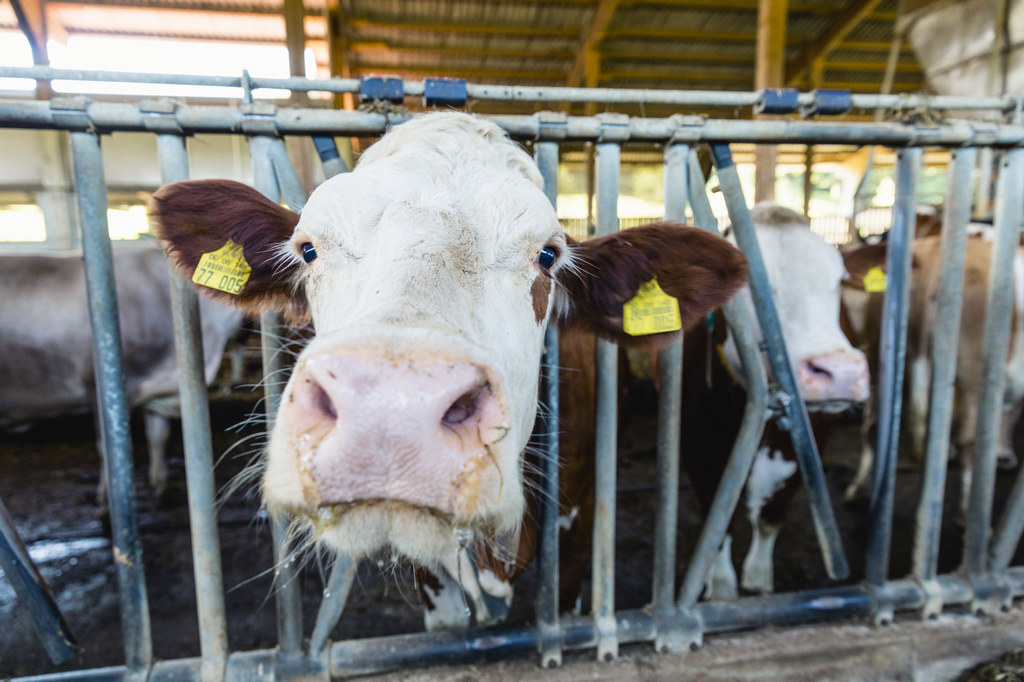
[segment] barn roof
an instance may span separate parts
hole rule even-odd
[[[346,76],[394,74],[415,80],[428,76],[462,77],[477,83],[536,85],[585,85],[583,47],[592,47],[597,56],[596,86],[747,91],[753,90],[759,0],[339,0],[305,0],[304,5],[306,45],[313,49],[324,78],[331,72],[330,23],[337,27],[334,59],[341,62]],[[285,44],[284,0],[44,0],[50,36],[101,35]],[[809,90],[808,71],[815,59],[824,59],[819,87],[849,89],[855,92],[879,92],[897,16],[897,0],[789,0],[785,53],[787,85]],[[913,92],[923,89],[922,73],[908,45],[902,44],[892,92]],[[35,5],[35,0],[0,0],[0,29],[19,29],[12,3]]]

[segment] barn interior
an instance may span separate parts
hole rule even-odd
[[[1020,94],[1016,56],[1022,13],[1011,0],[272,0],[0,0],[0,99],[17,102],[82,97],[101,102],[134,102],[166,97],[192,105],[238,105],[243,88],[90,80],[86,72],[63,78],[25,78],[27,69],[238,77],[244,69],[257,78],[448,78],[495,86],[707,91],[741,93],[789,89],[900,96],[895,106],[852,108],[837,115],[809,118],[844,123],[891,121],[927,127],[958,121],[960,114],[915,105],[917,96],[1005,97]],[[40,421],[26,431],[0,432],[0,498],[18,521],[20,531],[84,641],[98,642],[58,667],[48,660],[14,591],[0,580],[0,665],[0,678],[121,665],[123,630],[104,520],[95,513],[95,429],[91,416]],[[210,394],[223,558],[231,651],[273,649],[277,635],[271,529],[255,488],[237,478],[260,449],[260,354],[254,321],[238,355],[242,378],[222,368],[223,395]],[[732,145],[745,195],[753,202],[772,199],[807,216],[813,230],[842,249],[889,231],[896,197],[896,149],[863,144],[739,144]],[[68,131],[0,128],[0,253],[74,252],[82,246]],[[183,453],[177,425],[170,440],[171,481],[158,500],[146,480],[141,416],[133,416],[132,437],[157,660],[200,656]],[[618,609],[644,609],[650,597],[656,415],[653,381],[636,383],[620,429]],[[108,223],[112,240],[147,240],[149,198],[163,183],[152,134],[118,132],[102,136]],[[411,574],[405,567],[361,565],[336,640],[422,631]],[[464,110],[486,115],[532,113],[553,109],[580,116],[617,112],[644,119],[679,115],[730,120],[801,118],[798,114],[761,114],[755,106],[686,106],[636,102],[559,103],[523,100],[469,100]],[[617,219],[623,228],[658,220],[666,213],[663,146],[633,145],[623,151]],[[595,233],[594,144],[570,142],[559,146],[557,214],[568,232],[579,239]],[[808,515],[797,513],[776,551],[790,558],[776,573],[778,592],[834,587],[817,549],[817,531]],[[188,140],[192,176],[253,182],[252,157],[244,137],[198,133]],[[263,91],[253,95],[278,107],[413,112],[430,109],[419,96],[396,103],[361,101],[357,93]],[[894,526],[893,575],[908,575],[921,471],[900,466]],[[840,500],[857,467],[859,415],[853,415],[831,443],[825,469],[831,499]],[[835,508],[853,571],[844,586],[864,580],[868,530],[864,501]],[[941,208],[949,180],[950,149],[929,146],[923,150],[918,202]],[[330,563],[311,555],[302,567],[301,599],[308,632],[329,580]],[[702,528],[692,485],[680,485],[680,574]],[[288,138],[288,151],[307,192],[325,178],[310,139]],[[986,631],[970,639],[974,652],[956,651],[963,666],[1015,646],[1016,637]],[[960,569],[963,529],[952,521],[942,528],[941,573]],[[375,137],[335,138],[350,167]],[[723,225],[730,217],[714,176],[709,185],[712,210]],[[535,605],[525,598],[513,604],[510,623],[532,623]],[[950,475],[943,515],[957,519],[958,481]],[[1014,479],[1001,473],[994,493],[1001,504],[1010,494]],[[993,204],[977,202],[972,218],[992,221]],[[736,547],[748,544],[751,530],[736,522]],[[404,573],[399,587],[380,578],[381,570]],[[640,656],[626,664],[638,669],[662,665]],[[530,573],[518,591],[532,596],[537,576]]]

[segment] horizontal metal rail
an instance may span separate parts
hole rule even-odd
[[[645,118],[610,115],[577,117],[551,112],[542,112],[530,115],[486,116],[518,140],[583,141],[601,142],[611,116],[616,123],[616,142],[680,143],[786,143],[956,147],[969,146],[1024,147],[1024,126],[968,121],[930,127],[893,122],[873,123],[841,123],[795,120],[731,120],[681,116]],[[403,122],[413,116],[320,109],[279,108],[266,102],[229,106],[191,105],[162,102],[122,103],[99,102],[78,97],[54,99],[50,102],[0,99],[0,127],[57,129],[108,132],[166,132],[167,126],[182,134],[204,133],[374,136],[385,132],[386,126]]]
[[[502,101],[637,104],[661,104],[687,106],[718,106],[722,107],[757,106],[764,96],[759,92],[733,92],[690,90],[524,86],[466,83],[466,94],[470,99]],[[236,76],[210,76],[68,69],[57,69],[45,66],[19,67],[0,67],[0,78],[25,78],[44,81],[61,80],[243,88],[248,89],[281,89],[301,92],[318,91],[336,93],[360,93],[361,79],[345,78],[320,79],[252,77],[247,74]],[[927,108],[937,110],[1009,110],[1018,105],[1019,97],[987,97],[979,98],[914,95],[850,94],[850,106],[855,109],[908,109]],[[402,81],[402,89],[405,96],[413,97],[426,95],[425,81]],[[814,92],[797,94],[796,104],[801,107],[813,105],[817,99]]]
[[[331,644],[328,673],[334,678],[379,673],[406,667],[495,658],[537,651],[538,633],[534,627],[506,627],[403,635],[352,640]],[[708,633],[734,632],[756,626],[810,623],[871,615],[877,593],[865,586],[847,586],[745,598],[727,602],[702,602],[693,609]],[[250,682],[274,682],[279,671],[280,659],[276,650],[258,650],[230,655],[226,680],[246,680]],[[618,612],[616,621],[619,644],[650,642],[656,638],[658,625],[665,621],[644,610]],[[562,619],[563,645],[566,650],[593,649],[598,641],[597,625],[588,615]],[[888,581],[882,588],[898,611],[912,611],[921,609],[928,595],[919,584],[911,580]],[[121,680],[123,666],[19,678],[18,682],[102,682]],[[149,682],[197,680],[200,662],[198,658],[156,662]],[[974,598],[973,584],[959,575],[941,575],[936,581],[946,607],[970,605]],[[1024,596],[1024,567],[1009,569],[1002,582],[1007,594],[1015,598]]]

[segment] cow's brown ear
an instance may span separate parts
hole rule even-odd
[[[284,311],[290,322],[301,323],[308,318],[304,293],[296,281],[297,263],[292,259],[285,258],[283,248],[290,238],[298,221],[297,214],[271,201],[249,186],[229,180],[194,180],[165,185],[153,195],[148,212],[155,235],[161,240],[174,267],[203,294],[253,313],[275,308]]]
[[[598,334],[626,346],[647,347],[664,345],[679,329],[668,330],[663,318],[657,320],[661,302],[674,309],[673,299],[677,302],[682,329],[690,328],[710,311],[727,301],[746,281],[748,266],[745,256],[725,239],[699,229],[671,223],[658,223],[631,229],[570,246],[576,266],[559,270],[559,294],[569,300],[560,302],[563,325],[582,324]],[[637,296],[642,287],[646,298],[645,304],[636,308]],[[630,324],[625,324],[624,308],[629,303]]]

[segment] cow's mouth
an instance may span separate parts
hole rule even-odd
[[[863,409],[864,401],[840,399],[829,399],[831,400],[811,401],[806,402],[807,412],[816,413],[833,414],[856,413]]]

